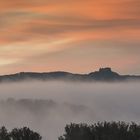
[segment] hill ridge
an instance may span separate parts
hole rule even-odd
[[[1,75],[0,78],[0,82],[10,82],[15,81],[32,80],[41,80],[45,81],[50,80],[59,80],[76,81],[118,81],[135,80],[140,80],[140,76],[130,75],[121,75],[116,72],[112,71],[112,69],[108,67],[104,67],[106,68],[101,68],[97,71],[92,72],[87,74],[78,74],[62,71],[44,72],[21,72],[13,74],[5,75]]]

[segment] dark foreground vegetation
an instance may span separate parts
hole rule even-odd
[[[133,123],[129,124],[122,122],[101,122],[97,123],[93,124],[95,125],[79,124],[71,124],[66,126],[65,129],[65,134],[63,136],[59,137],[59,140],[140,140],[140,125]]]
[[[9,133],[5,127],[1,127],[0,130],[0,140],[41,140],[42,138],[39,134],[33,131],[26,127],[18,129],[16,128],[14,129],[10,132]]]
[[[64,135],[59,137],[58,140],[140,140],[140,125],[139,125],[135,123],[131,123],[131,124],[123,122],[99,122],[92,125],[82,124],[74,124],[66,125],[65,129],[65,133]],[[9,133],[5,127],[1,127],[0,130],[0,140],[42,140],[42,137],[37,133],[33,131],[26,127],[18,129],[16,128],[10,132]]]

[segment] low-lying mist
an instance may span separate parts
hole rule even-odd
[[[133,121],[138,122],[140,121],[140,82],[103,83],[97,83],[61,82],[47,82],[33,81],[31,82],[9,83],[5,83],[0,84],[0,99],[1,97],[0,106],[0,125],[3,125],[10,129],[17,127],[19,128],[25,126],[27,126],[34,130],[38,132],[43,136],[43,140],[56,140],[59,136],[63,134],[65,125],[71,123],[91,123],[99,121],[125,121],[129,122]]]

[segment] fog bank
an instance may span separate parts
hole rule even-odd
[[[92,123],[98,121],[133,121],[140,122],[140,82],[112,83],[90,83],[52,82],[31,82],[7,83],[0,84],[0,125],[4,125],[10,129],[17,127],[27,126],[34,130],[39,132],[43,136],[44,140],[55,140],[59,136],[63,134],[65,125],[71,122],[76,123]]]

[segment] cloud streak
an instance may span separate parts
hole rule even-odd
[[[98,57],[100,56],[101,47],[105,47],[107,52],[109,46],[110,50],[109,53],[113,54],[112,49],[114,45],[120,52],[124,46],[128,47],[125,52],[123,51],[118,55],[122,59],[126,60],[123,65],[134,56],[132,53],[131,57],[129,51],[133,51],[136,56],[139,51],[138,48],[140,43],[139,41],[140,31],[139,4],[140,4],[139,0],[120,0],[116,1],[110,0],[94,0],[96,1],[89,0],[85,1],[75,0],[77,1],[69,0],[66,1],[62,0],[45,1],[43,0],[28,1],[24,0],[19,1],[15,0],[11,2],[8,0],[0,2],[0,44],[1,60],[2,64],[10,59],[11,59],[11,64],[7,68],[7,62],[5,68],[1,67],[1,73],[7,73],[5,69],[9,69],[12,63],[14,67],[16,62],[15,72],[27,70],[32,71],[32,70],[37,71],[38,69],[33,65],[29,69],[29,66],[25,67],[21,67],[27,58],[31,58],[32,61],[31,63],[39,63],[39,61],[34,61],[32,58],[38,58],[39,55],[43,61],[44,53],[55,65],[60,64],[59,66],[54,67],[50,61],[43,67],[38,66],[41,71],[51,70],[55,70],[54,68],[62,70],[70,71],[73,69],[64,66],[65,61],[70,59],[65,55],[71,53],[71,59],[75,53],[74,48],[72,54],[67,48],[71,47],[72,49],[74,46],[77,51],[77,43],[83,50],[83,43],[87,49],[84,49],[87,55],[92,45],[92,50],[97,49]],[[96,56],[94,59],[93,54],[90,54],[91,61],[96,61],[95,68],[105,65],[109,65],[113,67],[115,62],[106,63],[101,55],[100,61]],[[76,64],[69,66],[74,69],[73,72],[86,72],[89,71],[89,67],[91,69],[92,62],[84,62],[84,66],[88,68],[82,71],[80,69],[74,68]],[[56,52],[61,45],[61,51],[66,53],[62,55],[60,61],[56,61],[58,56],[54,56],[52,52],[56,49]],[[77,52],[77,57],[79,61],[83,56],[80,55],[80,48]],[[132,73],[139,73],[139,67],[135,67],[135,70],[129,70],[134,72]],[[137,66],[139,64],[137,60],[139,57],[134,60]],[[131,64],[127,67],[126,63],[126,67],[130,69],[132,68]],[[127,72],[123,68],[118,70]],[[71,61],[67,61],[72,64],[75,61]],[[66,43],[65,40],[70,40]],[[111,56],[110,60],[114,59]],[[9,73],[14,72],[10,70]],[[120,44],[117,47],[116,44]],[[44,63],[40,64],[44,66]],[[130,43],[132,45],[130,48]],[[4,59],[8,59],[4,61]],[[89,61],[88,59],[85,60]]]

